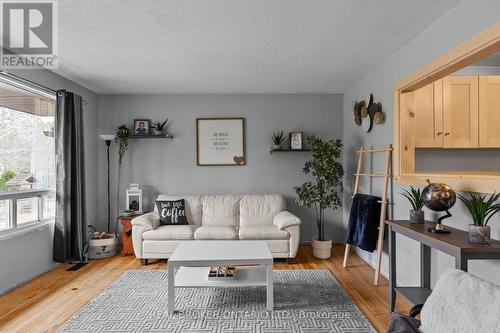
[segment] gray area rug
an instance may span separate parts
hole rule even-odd
[[[351,300],[329,271],[307,270],[274,270],[274,312],[267,311],[265,307],[266,298],[265,287],[212,289],[185,288],[176,290],[176,313],[169,317],[167,309],[167,271],[132,270],[124,273],[99,296],[86,306],[60,329],[58,332],[261,332],[375,332],[369,321]]]

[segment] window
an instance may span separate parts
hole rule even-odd
[[[38,223],[53,218],[55,214],[55,140],[54,136],[56,103],[55,105],[55,97],[42,92],[38,93],[35,89],[26,89],[10,84],[9,80],[0,77],[0,232]]]

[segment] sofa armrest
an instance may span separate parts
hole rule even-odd
[[[143,258],[143,239],[142,234],[147,231],[152,230],[146,227],[138,225],[133,225],[132,230],[132,240],[134,251],[135,256],[140,259]]]
[[[157,212],[151,212],[140,216],[133,219],[132,220],[131,222],[133,226],[139,226],[144,228],[147,230],[152,230],[157,229],[160,224],[160,220],[159,216]]]
[[[302,224],[301,223],[301,222],[300,218],[299,218],[293,214],[287,211],[282,211],[275,216],[273,220],[273,224],[282,230],[289,227]]]

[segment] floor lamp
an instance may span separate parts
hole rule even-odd
[[[109,135],[103,134],[99,136],[101,137],[100,138],[105,141],[107,148],[107,209],[108,207],[107,216],[107,233],[110,234],[111,230],[111,222],[110,209],[111,211],[110,202],[110,146],[111,142],[115,139],[115,135]]]

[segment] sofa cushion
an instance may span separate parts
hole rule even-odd
[[[194,239],[199,240],[216,240],[237,239],[237,232],[235,227],[231,226],[202,226],[197,229],[194,234]]]
[[[142,234],[143,240],[193,240],[194,232],[198,226],[192,225],[163,225],[165,226],[160,226],[156,229],[147,231]]]
[[[287,232],[279,229],[278,227],[272,225],[270,226],[260,226],[240,227],[239,232],[239,239],[254,240],[285,240],[289,239],[290,234]]]
[[[280,212],[286,209],[286,204],[282,195],[278,194],[267,194],[263,195],[243,195],[240,201],[240,226],[260,226],[264,225],[273,226],[273,218]]]
[[[202,199],[202,208],[203,212],[202,219],[202,226],[214,225],[219,226],[238,226],[239,222],[239,205],[240,195],[205,195]]]
[[[185,208],[185,200],[183,199],[173,201],[167,200],[156,201],[156,206],[159,212],[160,220],[160,225],[187,225],[188,221],[186,217]]]
[[[170,201],[184,199],[185,203],[185,210],[187,219],[189,224],[201,225],[202,209],[201,196],[197,195],[175,195],[159,194],[156,201],[164,200],[168,200]],[[158,212],[156,205],[155,206],[154,210]]]

